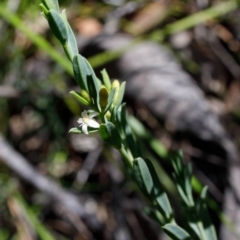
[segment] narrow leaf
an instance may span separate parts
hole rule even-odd
[[[121,104],[124,96],[126,83],[125,81],[123,82],[122,83],[118,92],[118,96],[115,104],[118,106]]]
[[[194,206],[194,201],[192,196],[191,177],[191,169],[189,166],[187,167],[183,164],[182,159],[182,152],[180,151],[175,151],[170,158],[172,165],[174,169],[173,178],[174,176],[175,181],[177,184],[177,189],[182,199],[187,206],[190,207]]]
[[[106,86],[109,91],[111,88],[111,82],[108,74],[106,70],[107,69],[103,69],[101,72],[103,81],[105,86]]]
[[[78,54],[78,48],[74,33],[73,33],[72,29],[69,24],[67,20],[66,13],[64,9],[62,12],[62,17],[65,23],[65,25],[67,29],[67,42],[65,44],[64,49],[71,62],[73,61],[73,57]]]
[[[176,183],[176,185],[178,192],[181,197],[183,201],[186,205],[187,206],[191,207],[191,203],[189,201],[188,197],[185,192],[184,189],[183,189],[181,184],[179,184],[179,182],[177,178],[175,173],[172,174],[174,179]]]
[[[116,102],[118,98],[118,95],[120,86],[120,82],[118,80],[114,80],[112,83],[112,87],[110,88],[115,88],[116,90],[116,91],[113,102],[115,106],[116,104],[117,106]]]
[[[104,110],[104,114],[109,110],[113,102],[114,97],[116,90],[114,87],[109,93],[108,97],[108,101],[107,105]]]
[[[86,58],[84,58],[84,60],[86,64],[86,66],[88,70],[88,75],[92,75],[93,77],[93,79],[96,85],[98,85],[98,89],[100,89],[101,83],[101,82],[96,76],[94,71],[92,67]]]
[[[80,127],[73,127],[75,128],[71,128],[69,131],[69,133],[74,133],[78,134],[79,133],[83,133],[82,128]],[[94,129],[90,127],[88,127],[88,133],[93,133],[98,131],[98,129]]]
[[[114,123],[116,126],[117,124],[117,107],[116,106],[114,107],[113,108],[111,112],[111,116],[110,121]]]
[[[87,76],[87,75],[91,75],[90,74],[86,65],[86,62],[83,57],[79,54],[78,54],[74,56],[73,61],[73,67],[74,75],[78,84],[80,88],[87,91],[88,93]]]
[[[132,131],[127,121],[126,104],[122,104],[122,105],[118,107],[118,120],[119,124],[121,127],[123,132],[126,137],[126,141],[127,145],[129,148],[134,158],[138,157],[139,156],[138,151],[137,145],[135,139],[134,139]]]
[[[109,122],[105,123],[107,124],[101,124],[99,130],[100,135],[105,142],[111,146],[116,148],[119,149],[121,148],[121,139],[120,135],[118,131],[114,125],[113,123]]]
[[[205,186],[202,190],[200,200],[199,217],[199,219],[201,219],[204,229],[205,235],[206,235],[206,239],[217,240],[217,237],[214,225],[213,225],[208,212],[207,207],[205,202],[207,193],[207,187]]]
[[[147,165],[145,160],[144,159],[139,157],[139,158],[134,159],[133,167],[134,173],[135,178],[141,190],[148,196],[152,196],[154,184],[153,185],[153,180]]]
[[[101,109],[99,95],[99,86],[97,82],[97,81],[94,80],[94,76],[92,75],[88,75],[87,77],[87,81],[89,92],[90,95],[93,100],[93,102],[96,108],[100,113],[101,111]]]
[[[152,219],[154,220],[161,225],[161,226],[165,224],[165,219],[164,221],[163,217],[160,212],[154,209],[148,207],[144,207],[144,213]]]
[[[59,7],[58,0],[42,0],[43,5],[49,10],[52,9],[58,12],[59,12]]]
[[[173,214],[171,206],[169,200],[165,191],[164,191],[162,186],[160,182],[156,171],[151,161],[147,159],[145,160],[151,175],[153,180],[154,190],[153,195],[154,193],[154,197],[157,203],[157,207],[160,212],[164,217],[167,222],[169,222],[172,220],[173,216]]]
[[[45,6],[46,5],[43,5],[42,3],[40,4],[39,5],[45,18],[47,19],[47,15],[49,11]]]
[[[71,128],[69,131],[69,133],[83,133],[82,128],[78,127],[73,127],[75,128]]]
[[[71,94],[79,101],[85,105],[90,105],[90,104],[86,99],[81,96],[79,95],[81,94],[76,93],[78,92],[72,91],[69,93]]]
[[[191,240],[191,237],[190,236],[185,230],[178,226],[174,224],[166,224],[166,225],[162,227],[163,231],[170,237],[174,240]]]
[[[60,15],[56,10],[51,9],[46,16],[48,20],[49,24],[49,25],[55,36],[61,43],[61,44],[65,44],[67,40],[67,29],[65,25],[64,21]]]

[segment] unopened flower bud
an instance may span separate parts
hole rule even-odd
[[[89,95],[87,91],[83,90],[82,91],[81,89],[80,94],[84,99],[90,103],[91,103],[91,100]]]
[[[119,88],[120,86],[120,84],[118,80],[114,80],[112,83],[112,88]]]
[[[99,93],[100,101],[100,106],[103,108],[107,106],[108,100],[108,96],[109,94],[107,88],[104,86],[102,86]]]
[[[112,84],[112,88],[115,88],[116,89],[114,97],[113,103],[116,104],[118,98],[119,92],[120,84],[118,80],[114,80]]]
[[[109,121],[110,117],[111,119],[111,115],[110,111],[107,111],[106,115],[105,115]]]

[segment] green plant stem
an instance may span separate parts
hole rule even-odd
[[[99,116],[102,123],[106,123],[107,121],[104,114],[100,113],[100,115]]]
[[[121,154],[123,158],[127,164],[130,168],[131,169],[133,169],[133,159],[130,158],[125,149],[123,145],[122,146],[120,150],[119,148],[119,151]]]
[[[71,61],[72,63],[72,59],[71,52],[67,44],[66,44],[62,46],[64,47],[63,48],[70,62]]]
[[[72,67],[70,63],[65,57],[60,54],[43,38],[40,35],[33,33],[31,29],[27,28],[27,27],[18,16],[13,14],[2,4],[0,4],[0,16],[6,21],[23,33],[38,47],[44,51],[56,62],[60,65],[71,75],[73,75],[73,72]]]

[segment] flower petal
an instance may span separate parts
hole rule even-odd
[[[89,114],[89,118],[92,118],[100,114],[97,112],[90,112]]]
[[[87,136],[88,134],[88,127],[85,123],[84,125],[83,123],[82,128],[83,134],[84,132]]]
[[[81,124],[80,125],[84,123],[82,118],[79,118],[77,121],[77,123]]]
[[[99,123],[92,119],[89,119],[88,123],[88,127],[89,126],[93,128],[99,128],[100,124],[99,126]]]
[[[88,115],[87,111],[85,109],[81,114],[82,118],[89,118]]]

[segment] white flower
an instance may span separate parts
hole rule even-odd
[[[79,119],[78,120],[77,122],[81,125],[79,126],[83,128],[82,129],[83,133],[88,134],[88,127],[96,128],[100,128],[98,127],[100,126],[98,122],[97,122],[93,119],[91,119],[100,113],[94,112],[92,112],[88,114],[89,113],[85,110],[84,110],[81,115],[83,117]]]

